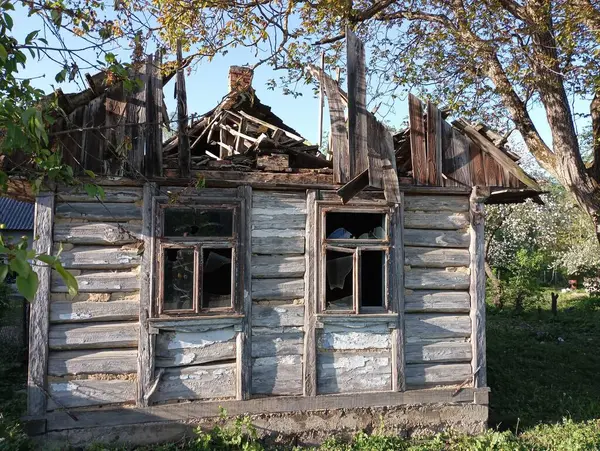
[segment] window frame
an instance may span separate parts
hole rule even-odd
[[[317,201],[317,218],[318,222],[317,233],[317,249],[318,253],[317,286],[318,291],[317,312],[322,314],[333,315],[348,315],[383,314],[392,313],[391,294],[391,255],[392,220],[393,210],[387,205],[341,205],[337,203],[322,201]],[[353,280],[353,309],[340,310],[327,308],[326,291],[327,277],[326,266],[327,262],[326,257],[327,250],[353,254],[353,266],[352,270]],[[326,215],[331,212],[348,213],[367,213],[384,215],[385,235],[384,239],[327,239],[326,234]],[[384,271],[383,306],[379,307],[369,306],[365,307],[361,306],[361,251],[384,251]]]
[[[194,318],[218,315],[229,315],[238,313],[241,309],[240,290],[238,286],[241,271],[240,267],[242,257],[240,251],[242,229],[241,231],[242,198],[215,198],[181,197],[175,204],[165,196],[156,196],[154,204],[155,227],[154,231],[155,247],[154,258],[156,279],[156,293],[153,309],[157,318]],[[194,208],[212,210],[232,210],[232,233],[230,237],[208,236],[204,237],[164,236],[163,232],[165,225],[165,210],[179,208]],[[168,310],[164,308],[165,275],[164,270],[164,254],[167,249],[194,249],[194,255],[193,308],[189,309]],[[202,271],[203,259],[203,253],[205,249],[231,249],[232,258],[231,269],[231,304],[227,307],[202,308],[202,295],[203,275]]]

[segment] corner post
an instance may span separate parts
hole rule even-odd
[[[315,396],[317,392],[316,355],[316,334],[315,330],[316,314],[317,292],[316,273],[317,257],[317,212],[316,210],[317,190],[307,190],[307,208],[305,256],[306,260],[305,279],[305,293],[304,302],[305,306],[304,323],[304,348],[303,371],[303,396]]]
[[[471,234],[470,249],[470,291],[471,305],[470,314],[472,330],[471,340],[472,346],[472,355],[473,387],[478,388],[487,387],[486,348],[485,325],[486,318],[485,289],[486,278],[484,269],[485,261],[484,210],[484,203],[490,194],[489,189],[474,186],[470,198],[470,230]]]
[[[404,277],[404,244],[403,240],[404,220],[404,193],[400,192],[400,203],[395,205],[392,211],[392,236],[391,249],[392,253],[388,270],[390,275],[392,304],[391,302],[392,311],[397,314],[397,321],[396,328],[392,330],[392,391],[406,391],[405,374],[405,355],[404,306],[405,302]]]
[[[48,351],[49,307],[49,297],[51,281],[51,269],[47,264],[36,265],[33,269],[38,275],[39,285],[30,309],[29,340],[29,354],[28,387],[27,391],[28,397],[28,416],[34,416],[45,415],[47,407],[46,391],[47,379]],[[33,247],[36,253],[51,254],[53,245],[53,231],[55,196],[54,192],[45,192],[37,196],[35,205],[34,222],[34,237],[37,237]]]
[[[252,319],[252,280],[251,276],[252,268],[251,226],[252,222],[252,188],[248,185],[238,187],[238,195],[242,200],[242,207],[240,225],[240,255],[241,279],[243,283],[239,285],[241,301],[241,309],[244,316],[242,322],[242,329],[238,334],[236,344],[237,400],[245,400],[250,399],[252,391]]]

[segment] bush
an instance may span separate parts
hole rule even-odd
[[[600,276],[598,277],[591,277],[584,279],[583,286],[590,296],[600,296]]]
[[[537,252],[532,252],[521,249],[516,253],[515,257],[509,266],[509,277],[501,282],[502,286],[502,300],[504,305],[514,305],[515,309],[521,311],[526,304],[533,305],[537,304],[542,295],[542,289],[537,281],[537,276],[544,267],[545,259],[541,253]]]

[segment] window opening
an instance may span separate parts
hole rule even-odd
[[[163,257],[163,281],[164,287],[163,292],[164,300],[164,305],[163,310],[167,311],[172,310],[185,310],[189,311],[194,309],[194,249],[177,249],[169,248],[164,250]]]
[[[327,279],[325,295],[326,299],[326,308],[334,310],[353,310],[353,261],[354,257],[352,253],[350,254],[328,250],[326,252],[326,273]]]
[[[181,208],[165,208],[164,219],[164,236],[175,237],[231,237],[233,233],[233,209]]]
[[[326,239],[384,239],[386,235],[385,214],[377,213],[332,212],[328,212],[326,223]]]
[[[217,249],[203,248],[203,258],[202,273],[203,277],[202,288],[202,308],[205,309],[231,307],[232,289],[232,249]]]

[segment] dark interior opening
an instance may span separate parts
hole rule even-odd
[[[341,212],[327,212],[325,218],[326,237],[329,239],[385,239],[385,214],[379,213],[363,213]]]
[[[353,255],[350,253],[345,253],[328,250],[326,252],[326,287],[325,291],[326,305],[326,309],[337,310],[353,310]]]
[[[360,276],[361,286],[360,307],[384,307],[385,279],[385,251],[366,251],[362,250],[360,257]]]
[[[231,290],[232,282],[232,248],[218,249],[204,248],[203,250],[203,263],[202,308],[208,309],[215,308],[232,307],[232,302]]]
[[[166,249],[163,261],[164,293],[164,310],[189,310],[193,309],[194,270],[194,249]]]
[[[164,215],[164,236],[198,237],[219,236],[232,236],[233,232],[233,211],[225,209],[183,208],[166,208]]]

